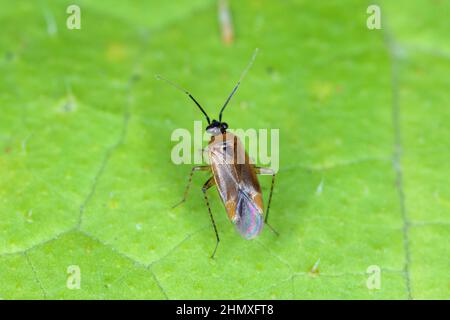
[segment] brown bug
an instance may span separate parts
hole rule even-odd
[[[192,168],[182,200],[173,207],[175,207],[184,202],[187,198],[194,171],[211,171],[212,175],[203,185],[202,190],[216,237],[216,245],[210,258],[214,257],[220,240],[217,229],[210,207],[207,195],[207,190],[216,185],[221,199],[230,220],[235,225],[238,232],[246,239],[252,239],[259,235],[265,222],[274,232],[278,234],[268,223],[269,212],[275,179],[275,173],[272,169],[259,167],[252,164],[238,137],[227,131],[228,124],[222,121],[222,114],[249,69],[254,61],[258,50],[256,49],[248,65],[222,107],[219,114],[219,120],[211,120],[205,111],[193,96],[186,90],[172,82],[159,76],[156,77],[165,81],[189,96],[205,116],[208,123],[206,130],[211,136],[207,149],[210,165],[196,166]],[[262,194],[257,175],[272,175],[272,181],[266,213],[264,218]]]

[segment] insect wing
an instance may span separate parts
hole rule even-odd
[[[264,224],[263,215],[262,213],[249,195],[244,191],[238,191],[238,200],[236,209],[236,213],[234,222],[237,230],[244,238],[248,239],[252,239],[256,237],[261,231]]]
[[[233,163],[233,145],[228,141],[223,144],[224,148],[220,147],[211,149],[209,155],[211,160],[213,172],[216,179],[216,184],[218,187],[218,191],[224,203],[231,202],[237,203],[237,192],[239,188],[239,178],[237,174],[236,167]]]
[[[234,223],[237,230],[244,238],[251,239],[257,236],[261,231],[264,224],[262,202],[260,187],[253,168],[249,161],[248,155],[237,137],[227,132],[226,139],[217,140],[208,147],[211,166],[219,193],[226,208],[230,220]],[[241,155],[244,163],[239,163],[239,155]]]

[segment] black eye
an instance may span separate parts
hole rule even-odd
[[[221,124],[221,125],[223,129],[227,129],[228,128],[228,124],[224,122],[224,123]]]

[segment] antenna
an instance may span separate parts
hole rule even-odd
[[[228,97],[225,103],[221,109],[219,115],[219,122],[223,121],[222,120],[222,114],[224,110],[234,94],[237,90],[241,82],[251,67],[254,61],[259,50],[260,49],[256,48],[247,66],[242,73],[240,78],[236,85],[233,89],[231,93]]]
[[[163,80],[177,89],[188,95],[194,102],[205,116],[207,120],[208,124],[211,124],[210,119],[206,112],[205,111],[200,105],[197,101],[191,94],[191,93],[186,90],[177,84],[159,75],[155,75],[155,78],[158,80]]]

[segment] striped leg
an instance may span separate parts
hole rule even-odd
[[[215,185],[215,181],[213,177],[210,177],[205,183],[202,188],[202,191],[204,195],[205,202],[207,206],[208,210],[211,220],[215,233],[216,237],[216,244],[213,252],[210,258],[214,258],[219,242],[220,241],[217,229],[212,213],[209,203],[209,201],[206,193],[208,189]]]
[[[182,200],[175,204],[172,208],[173,209],[186,201],[187,197],[190,187],[192,180],[193,175],[195,171],[208,171],[210,170],[210,166],[194,166],[191,171],[189,177],[188,183],[185,189],[184,194]]]

